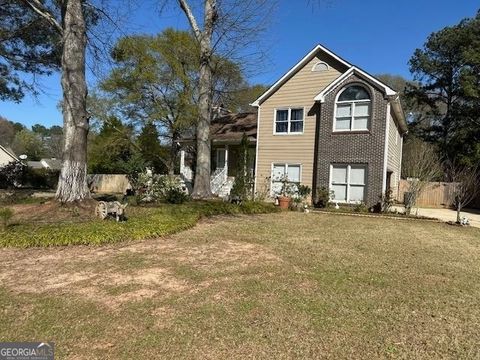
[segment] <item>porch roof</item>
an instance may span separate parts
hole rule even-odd
[[[230,114],[212,120],[210,126],[210,137],[213,143],[222,144],[239,144],[245,132],[250,143],[256,143],[257,133],[257,112],[244,112],[246,113]],[[181,143],[188,143],[195,140],[192,138],[185,138],[179,141]]]
[[[210,131],[211,138],[214,142],[227,141],[236,141],[240,142],[245,132],[250,142],[251,141],[256,141],[257,135],[257,112],[249,112],[245,113],[231,114],[215,119],[211,122]]]

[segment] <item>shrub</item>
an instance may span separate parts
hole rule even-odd
[[[366,213],[368,212],[368,208],[364,202],[359,202],[361,203],[356,204],[353,209],[354,212],[362,213]]]
[[[28,186],[33,188],[52,189],[56,188],[58,181],[60,171],[56,170],[44,169],[33,169],[27,167],[24,172],[22,182],[23,186]]]
[[[380,206],[381,212],[386,213],[388,213],[393,205],[394,201],[393,197],[393,193],[392,189],[387,189],[384,194],[380,195]]]
[[[171,187],[166,190],[165,195],[165,199],[168,203],[175,204],[181,204],[189,200],[189,196],[184,190],[177,187]]]
[[[147,172],[139,174],[136,184],[135,192],[138,196],[141,202],[152,202],[165,201],[177,204],[182,203],[189,199],[187,192],[181,180],[178,176],[153,174],[150,172]]]
[[[249,141],[247,136],[244,132],[238,151],[237,167],[236,171],[235,178],[230,194],[231,197],[239,200],[244,201],[252,199],[253,195],[254,180],[253,173],[250,167],[253,163],[252,153],[249,150]]]
[[[311,188],[306,185],[304,185],[298,184],[296,188],[296,192],[293,196],[293,202],[295,205],[295,207],[300,208],[300,206],[306,199],[311,192]],[[301,209],[303,210],[303,206]]]
[[[18,161],[14,161],[7,164],[1,167],[0,168],[0,188],[6,189],[9,188],[13,188],[21,186],[25,171],[26,171],[26,166],[22,162]]]
[[[327,189],[328,188],[322,187],[318,188],[315,197],[314,202],[314,206],[320,208],[324,208],[328,206],[332,195],[332,192]]]
[[[264,177],[264,181],[260,182],[260,186],[256,189],[255,195],[255,199],[258,201],[263,201],[267,199],[270,195],[270,192],[271,176]]]
[[[7,208],[0,208],[0,229],[1,227],[4,231],[7,228],[9,221],[12,217],[13,216],[13,212],[11,209]]]

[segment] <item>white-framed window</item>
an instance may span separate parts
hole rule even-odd
[[[329,68],[328,64],[322,61],[315,63],[312,68],[312,72],[318,72],[327,71]]]
[[[336,103],[334,121],[334,131],[338,132],[355,131],[364,131],[369,129],[371,112],[371,100],[368,92],[362,85],[349,85],[339,93]]]
[[[275,115],[274,134],[302,134],[304,125],[304,108],[284,108],[275,110]]]
[[[287,177],[289,183],[300,184],[301,180],[301,164],[276,163],[272,163],[271,189],[272,195],[279,195],[281,192],[284,178]]]
[[[367,177],[367,164],[331,164],[330,171],[330,188],[334,193],[334,201],[349,203],[357,203],[365,201]]]

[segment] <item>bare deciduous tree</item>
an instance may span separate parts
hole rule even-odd
[[[176,0],[179,6],[186,16],[200,48],[199,102],[198,107],[199,117],[196,126],[197,147],[196,151],[197,155],[195,181],[192,196],[196,198],[207,198],[212,196],[210,185],[210,162],[211,156],[209,128],[212,114],[212,102],[214,85],[212,75],[214,53],[236,60],[242,57],[245,61],[249,56],[251,61],[261,55],[260,47],[252,46],[259,37],[265,27],[265,18],[272,12],[268,10],[274,2],[266,0],[203,0],[202,10],[195,14],[194,10],[199,7],[192,7],[193,2],[197,3],[201,1],[187,0]],[[249,53],[249,49],[254,49],[255,54]]]
[[[414,207],[418,198],[429,182],[433,181],[442,175],[442,170],[441,163],[434,146],[419,139],[420,138],[411,137],[405,144],[403,153],[402,164],[402,177],[408,180],[409,186],[409,196],[405,200],[406,213],[410,214],[412,207]]]
[[[82,0],[67,0],[59,2],[59,9],[53,3],[49,8],[42,0],[25,0],[28,6],[47,21],[60,34],[62,43],[61,68],[62,72],[61,81],[63,93],[63,107],[64,137],[63,160],[62,168],[57,189],[56,198],[62,202],[80,201],[90,197],[89,189],[87,183],[87,138],[89,127],[88,115],[86,107],[87,86],[85,76],[85,58],[87,41],[85,20]],[[54,14],[59,10],[60,20]]]
[[[449,180],[455,184],[453,189],[454,205],[457,212],[457,217],[456,222],[461,223],[461,210],[471,202],[473,201],[480,191],[480,170],[478,165],[472,166],[462,165],[452,161],[446,163],[447,175],[449,176]]]

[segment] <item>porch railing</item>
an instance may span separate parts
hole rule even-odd
[[[225,183],[227,180],[227,169],[225,166],[224,168],[216,169],[214,173],[211,177],[211,189],[213,194],[218,194],[222,187]]]

